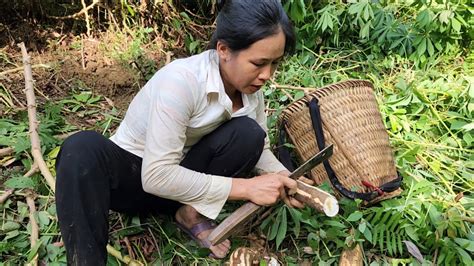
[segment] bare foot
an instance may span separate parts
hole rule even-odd
[[[206,220],[207,219],[198,213],[192,206],[184,205],[176,212],[175,217],[176,221],[188,229],[192,228],[193,226]],[[225,258],[229,251],[230,247],[230,240],[226,240],[214,246],[210,246],[209,248],[212,252],[216,258]],[[208,235],[212,232],[212,229],[203,231],[196,236],[197,238],[202,240],[207,239]]]

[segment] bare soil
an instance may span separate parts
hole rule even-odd
[[[45,29],[27,23],[23,23],[14,28],[3,28],[0,23],[0,72],[18,69],[17,71],[4,74],[0,74],[0,82],[7,90],[13,94],[15,105],[20,108],[24,107],[25,97],[23,92],[24,82],[21,53],[16,44],[23,40],[28,50],[32,61],[38,103],[40,104],[46,101],[54,101],[81,90],[91,90],[94,94],[104,96],[112,100],[114,104],[120,111],[124,111],[133,97],[144,84],[145,80],[141,72],[135,66],[125,64],[113,58],[101,48],[109,44],[103,42],[111,40],[102,38],[106,34],[90,38],[83,36],[74,36],[69,33],[60,33],[53,29]],[[150,51],[145,56],[152,60],[156,61],[156,65],[164,65],[165,58],[155,51]]]

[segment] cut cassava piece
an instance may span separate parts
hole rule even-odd
[[[325,214],[329,217],[334,217],[338,213],[339,209],[338,201],[335,197],[326,192],[322,190],[299,181],[296,182],[298,187],[296,192],[293,196],[298,200],[315,209],[316,209]]]

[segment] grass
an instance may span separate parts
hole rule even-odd
[[[474,248],[474,238],[472,220],[474,210],[473,189],[473,138],[474,82],[472,78],[474,66],[471,53],[463,61],[456,56],[445,56],[424,69],[418,69],[407,59],[397,56],[376,57],[358,49],[325,49],[323,54],[304,48],[301,52],[285,61],[276,74],[274,81],[279,84],[309,87],[317,87],[348,79],[367,79],[374,83],[382,117],[388,131],[395,154],[397,167],[404,178],[402,195],[369,208],[361,206],[360,202],[345,200],[340,201],[342,211],[336,218],[329,219],[311,209],[294,210],[282,205],[275,206],[263,217],[261,226],[252,229],[268,252],[277,254],[283,264],[293,265],[308,262],[323,264],[336,264],[343,249],[358,243],[364,247],[366,263],[371,265],[400,264],[420,265],[404,241],[408,241],[418,248],[426,263],[471,265]],[[12,88],[0,82],[0,104],[6,107],[0,119],[0,146],[15,146],[15,153],[9,157],[16,160],[11,166],[1,168],[2,191],[8,187],[16,188],[17,193],[0,206],[2,211],[0,237],[0,265],[12,265],[23,264],[39,253],[41,260],[50,265],[61,265],[65,263],[64,247],[57,244],[60,240],[53,196],[44,184],[41,176],[37,173],[29,178],[22,177],[32,163],[29,148],[26,110],[16,108],[12,96]],[[204,251],[177,230],[169,217],[136,217],[113,213],[110,217],[110,243],[123,254],[132,255],[135,259],[152,264],[213,264],[217,262],[206,257]],[[119,123],[124,112],[110,105],[104,96],[94,92],[94,88],[85,87],[69,91],[66,97],[40,104],[40,128],[45,159],[52,170],[57,152],[62,139],[55,136],[82,128],[94,129],[109,136]],[[134,33],[138,39],[122,53],[117,53],[124,37],[107,39],[110,57],[128,64],[132,61],[150,62],[141,48],[151,43],[145,29]],[[293,100],[302,97],[301,92],[290,90],[284,91],[268,85],[264,88],[270,112],[269,125],[273,130],[280,111]],[[30,224],[24,194],[27,187],[37,192],[37,220],[40,226],[40,245],[32,249],[29,245]],[[235,237],[233,247],[250,244],[249,237]],[[0,64],[7,67],[13,63],[10,55],[2,54]],[[157,66],[150,63],[143,77],[149,77],[148,73]],[[120,265],[116,259],[109,257],[109,265]],[[225,209],[221,219],[233,209],[231,205]],[[79,116],[71,123],[70,116]]]

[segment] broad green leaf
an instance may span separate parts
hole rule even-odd
[[[5,233],[15,230],[16,230],[20,228],[20,224],[16,222],[11,221],[7,221],[2,225],[1,230],[4,234]]]
[[[37,212],[38,220],[40,228],[42,228],[49,225],[50,221],[49,214],[47,211],[39,211],[41,212]]]
[[[465,265],[473,265],[473,261],[470,254],[468,253],[463,249],[459,247],[455,247],[455,248],[460,256],[462,261]]]
[[[278,229],[278,233],[276,237],[276,246],[278,250],[278,248],[286,236],[287,228],[287,218],[286,209],[284,206],[282,209],[282,216],[279,228]]]
[[[19,230],[14,230],[9,232],[8,232],[4,238],[3,237],[3,241],[8,241],[6,240],[12,239],[16,237],[20,234]]]
[[[332,227],[342,228],[346,228],[346,226],[340,222],[336,220],[330,219],[332,220],[327,220],[323,222],[325,223],[323,224],[328,225]]]
[[[9,188],[21,189],[26,188],[33,188],[35,187],[35,183],[33,182],[31,178],[27,177],[12,177],[6,181],[4,185]]]
[[[365,221],[364,221],[360,223],[358,227],[358,230],[362,233],[364,233],[366,229],[367,225]]]
[[[434,47],[432,43],[431,39],[428,38],[427,41],[427,49],[430,56],[433,56],[435,52]]]
[[[297,100],[298,100],[304,97],[305,95],[304,91],[299,91],[295,93],[294,99]]]
[[[364,237],[371,243],[373,244],[373,240],[371,230],[367,229],[363,232]]]
[[[371,23],[369,20],[368,22],[366,22],[362,28],[361,28],[359,37],[362,39],[365,39],[370,37],[369,35],[370,31]]]
[[[459,33],[461,29],[461,24],[457,19],[453,17],[451,20],[451,25],[454,30]]]
[[[473,129],[474,131],[474,122],[472,122],[468,124],[462,126],[462,129],[468,132],[472,131]]]
[[[418,55],[420,56],[424,54],[426,50],[426,38],[422,38],[420,43],[418,44],[417,51]]]
[[[448,24],[449,22],[449,17],[451,16],[452,12],[449,10],[444,10],[439,13],[439,21],[444,24]]]
[[[361,212],[357,211],[349,215],[349,218],[348,216],[347,221],[352,222],[360,220],[362,217],[363,216]]]
[[[302,216],[300,211],[296,209],[292,208],[289,208],[288,211],[289,211],[294,223],[293,231],[296,237],[298,237],[300,232],[300,226],[301,216]]]
[[[474,252],[474,241],[472,240],[465,239],[459,238],[455,238],[454,240],[458,245],[464,249],[465,249],[471,252]]]
[[[271,227],[270,233],[268,237],[269,237],[269,240],[272,240],[276,238],[278,231],[281,220],[281,211],[279,211],[274,222]]]

